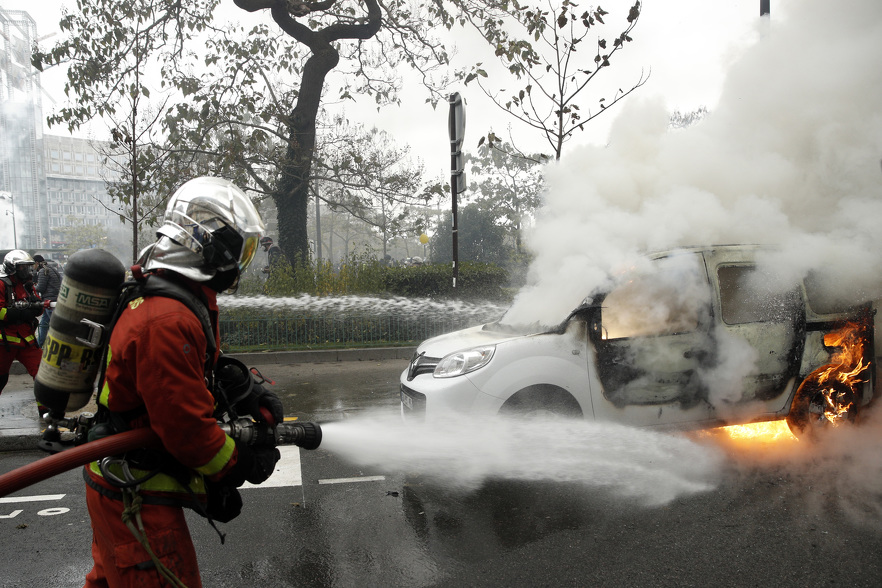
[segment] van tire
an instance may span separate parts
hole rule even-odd
[[[795,395],[786,419],[789,429],[797,438],[815,442],[820,432],[841,424],[853,424],[857,422],[860,410],[858,394],[847,385],[835,383],[828,385],[836,388],[834,393],[839,399],[838,404],[842,406],[850,406],[834,424],[823,416],[823,409],[825,404],[823,390],[814,382],[806,379],[800,386]]]
[[[583,412],[576,398],[562,388],[549,384],[531,386],[519,391],[506,400],[499,412],[501,416],[537,418],[547,416],[573,418],[583,418]]]

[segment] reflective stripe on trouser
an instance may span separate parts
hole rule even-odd
[[[87,502],[93,531],[92,554],[95,565],[86,577],[85,588],[101,588],[168,587],[155,568],[151,558],[122,521],[123,502],[105,496],[86,486]],[[188,588],[202,587],[195,551],[182,509],[177,507],[143,504],[141,508],[141,516],[150,547],[163,564]]]

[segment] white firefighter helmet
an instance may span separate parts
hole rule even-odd
[[[8,252],[5,256],[3,262],[3,271],[6,276],[12,276],[18,274],[18,278],[24,280],[30,277],[30,273],[36,261],[26,251],[15,249]]]
[[[141,263],[145,270],[160,268],[169,269],[200,282],[208,281],[218,273],[237,269],[239,274],[249,265],[255,254],[261,234],[265,229],[265,224],[254,205],[244,192],[228,180],[205,176],[188,181],[177,190],[168,202],[162,226],[157,231],[157,241],[142,253]]]

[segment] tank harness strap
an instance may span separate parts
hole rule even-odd
[[[83,467],[83,477],[86,484],[95,491],[107,498],[119,501],[123,501],[123,497],[122,493],[105,487],[91,478],[87,471],[87,468]],[[142,500],[144,504],[149,504],[163,506],[181,507],[181,501],[176,499],[152,495],[143,495]]]

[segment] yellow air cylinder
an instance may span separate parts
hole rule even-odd
[[[50,321],[48,333],[43,346],[43,354],[34,385],[35,396],[38,402],[50,409],[51,414],[59,418],[67,411],[75,411],[85,406],[93,394],[99,368],[109,334],[105,332],[114,313],[120,287],[125,278],[125,267],[115,256],[101,249],[89,249],[74,253],[67,262],[56,305]]]

